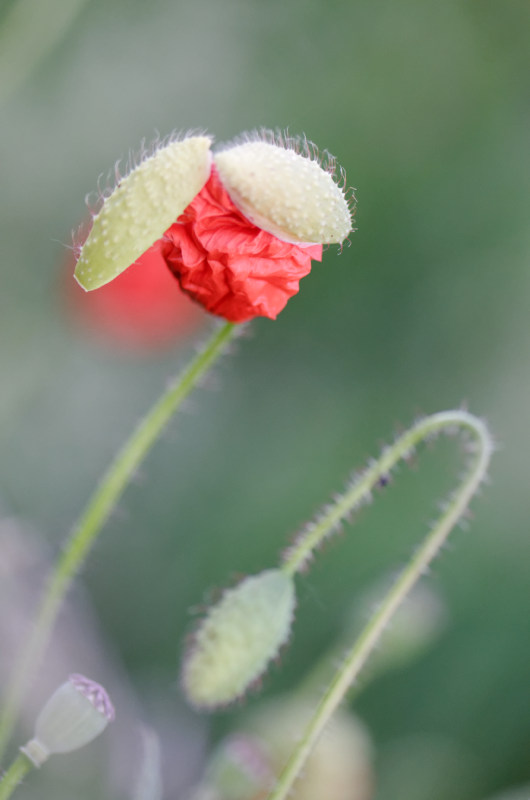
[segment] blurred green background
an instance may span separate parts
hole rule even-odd
[[[239,708],[207,720],[184,710],[177,683],[179,655],[195,609],[236,575],[272,566],[289,537],[373,454],[419,414],[465,405],[489,421],[499,445],[488,486],[475,504],[470,532],[456,531],[429,578],[448,608],[445,630],[421,658],[368,684],[355,706],[375,741],[376,800],[476,800],[530,780],[529,483],[529,372],[530,4],[516,0],[405,0],[401,3],[360,0],[197,0],[193,2],[122,0],[40,1],[40,14],[26,13],[20,26],[5,27],[18,0],[1,3],[0,107],[0,514],[33,526],[37,538],[58,549],[107,463],[148,406],[194,349],[194,335],[163,350],[136,353],[94,338],[68,313],[65,269],[72,232],[86,215],[84,197],[120,158],[146,140],[175,130],[206,129],[221,143],[253,127],[288,128],[336,154],[358,194],[357,231],[341,254],[332,246],[275,323],[258,319],[157,445],[110,521],[83,574],[84,601],[94,608],[103,652],[136,697],[135,713],[163,734],[181,724],[184,749],[197,742],[174,785],[196,779],[204,750],[236,722]],[[458,449],[442,442],[422,455],[415,470],[403,469],[389,488],[319,555],[311,572],[299,581],[299,606],[292,645],[263,684],[268,695],[291,688],[337,636],[356,599],[379,578],[403,564],[459,473]],[[123,797],[127,791],[90,783],[82,754],[60,762],[47,778],[49,797]],[[40,796],[31,780],[18,796]],[[73,657],[64,670],[86,670]]]

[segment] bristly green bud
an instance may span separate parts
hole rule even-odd
[[[272,141],[251,140],[235,145],[215,154],[214,160],[221,179],[232,200],[242,213],[256,225],[281,239],[296,243],[342,243],[352,230],[352,217],[344,191],[335,181],[333,176],[336,169],[334,158],[326,156],[323,169],[309,143],[278,137],[276,143],[274,135],[268,135]],[[301,154],[298,149],[305,149],[307,154]]]
[[[103,687],[81,675],[74,674],[56,690],[47,702],[38,717],[35,727],[35,736],[21,750],[38,768],[53,754],[71,752],[84,746],[97,737],[115,717],[114,707]]]
[[[211,169],[210,138],[206,136],[196,136],[173,142],[159,149],[128,174],[104,202],[98,214],[94,217],[92,228],[81,250],[74,275],[82,287],[87,290],[96,289],[112,280],[131,265],[152,245],[157,241],[185,209],[207,181]]]
[[[293,579],[275,568],[247,578],[236,587],[225,591],[219,603],[212,607],[196,631],[192,645],[184,660],[182,674],[182,682],[189,701],[197,707],[213,708],[227,704],[239,698],[264,672],[269,662],[278,654],[279,650],[289,637],[295,605],[295,592]]]

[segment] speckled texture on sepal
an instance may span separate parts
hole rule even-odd
[[[104,202],[98,214],[94,217],[91,230],[81,249],[75,272],[76,279],[85,290],[93,290],[109,282],[130,266],[152,245],[157,241],[185,209],[207,181],[211,169],[210,138],[206,136],[194,136],[170,143],[159,149],[128,174]]]

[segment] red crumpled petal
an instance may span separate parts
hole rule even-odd
[[[322,245],[298,245],[285,242],[252,224],[235,206],[220,181],[217,171],[213,166],[208,182],[174,224],[165,233],[162,242],[162,253],[170,270],[178,280],[183,290],[212,313],[223,317],[232,322],[245,322],[257,316],[264,316],[275,319],[290,297],[298,292],[300,279],[310,272],[312,259],[320,261],[322,257]]]

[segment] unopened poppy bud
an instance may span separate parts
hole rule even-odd
[[[211,168],[210,137],[196,136],[173,142],[158,150],[129,173],[104,202],[98,214],[94,217],[92,228],[81,250],[74,276],[85,290],[93,290],[109,282],[135,262],[146,250],[158,240],[189,204],[207,181]]]
[[[52,754],[70,752],[80,748],[89,743],[101,733],[115,716],[114,708],[105,690],[98,684],[81,675],[74,674],[54,692],[40,713],[35,726],[35,737],[21,749],[30,760],[39,768]]]
[[[368,734],[361,722],[347,711],[338,711],[305,763],[303,773],[289,795],[292,800],[371,800],[374,795],[373,785],[372,744]],[[285,765],[286,758],[314,715],[315,703],[313,697],[299,695],[281,697],[261,704],[246,720],[246,730],[260,741],[264,750],[268,755],[273,770],[278,776]],[[261,784],[264,792],[270,784]]]
[[[242,695],[264,672],[269,662],[278,654],[279,650],[289,637],[295,604],[295,590],[292,578],[275,568],[247,578],[236,587],[225,591],[219,603],[211,608],[197,630],[191,647],[184,660],[182,677],[184,689],[191,703],[199,707],[212,708],[229,703]]]
[[[352,230],[351,213],[343,190],[333,179],[332,170],[323,169],[318,161],[300,154],[294,149],[263,141],[248,141],[215,154],[214,160],[222,182],[234,203],[246,217],[259,227],[286,241],[297,243],[314,243],[321,244],[342,242]]]

